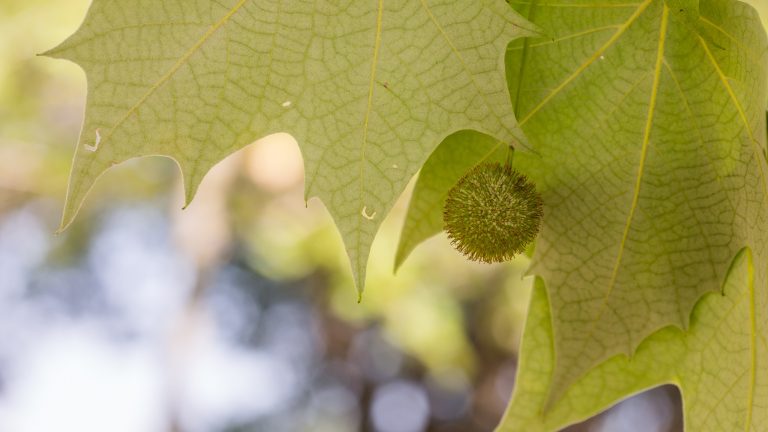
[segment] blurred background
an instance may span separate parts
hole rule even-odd
[[[85,15],[89,0],[0,0],[0,432],[211,432],[282,431],[353,432],[491,431],[500,419],[514,385],[516,359],[531,283],[523,274],[529,262],[524,258],[498,266],[469,263],[452,250],[444,236],[437,236],[416,250],[396,276],[392,272],[394,252],[409,192],[405,194],[383,226],[373,250],[366,294],[359,305],[341,241],[321,202],[302,200],[303,166],[297,144],[288,136],[276,136],[257,142],[218,165],[205,180],[194,203],[183,212],[181,187],[175,164],[162,158],[136,160],[117,167],[101,179],[74,224],[65,233],[55,235],[65,195],[69,165],[82,121],[86,84],[83,72],[74,64],[35,56],[71,35]],[[571,431],[682,431],[679,392],[670,386],[633,397]],[[766,12],[768,1],[754,0]]]

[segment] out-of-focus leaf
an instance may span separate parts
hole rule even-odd
[[[478,164],[485,161],[494,161],[503,162],[507,157],[509,146],[489,136],[471,131],[461,131],[449,137],[441,143],[429,157],[418,175],[404,223],[395,260],[395,269],[399,268],[408,256],[421,242],[442,231],[443,227],[443,208],[448,192],[465,173]]]

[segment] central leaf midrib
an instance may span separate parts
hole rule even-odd
[[[370,119],[372,113],[378,63],[381,45],[384,7],[383,0],[379,0],[376,21],[376,26],[370,76],[366,109],[363,127],[363,140],[360,151],[359,197],[358,205],[361,213],[357,218],[358,223],[355,232],[356,242],[355,240],[356,253],[362,250],[361,241],[361,226],[363,222],[365,209],[364,200],[364,185],[366,158],[365,154],[368,141],[368,134]],[[358,260],[357,264],[356,275],[357,278],[361,277],[365,269],[365,260]],[[364,280],[358,280],[358,286],[363,286]]]
[[[592,339],[603,314],[608,307],[608,303],[614,289],[621,265],[626,244],[634,216],[639,202],[640,192],[651,134],[653,129],[655,112],[658,96],[664,59],[667,33],[669,22],[669,8],[664,3],[662,12],[657,51],[653,74],[653,80],[649,104],[640,152],[640,159],[634,186],[632,199],[614,264],[607,290],[594,318],[590,320],[590,326],[585,338],[583,338],[576,357],[580,357],[587,347],[588,341]],[[636,12],[617,33],[622,33],[642,14]],[[553,397],[554,393],[550,392],[548,405],[554,403]],[[644,9],[653,0],[648,0],[640,9]],[[605,51],[607,43],[598,52]],[[615,42],[617,38],[612,36],[611,41]]]
[[[641,148],[641,154],[635,182],[632,200],[627,217],[618,252],[606,294],[597,317],[592,323],[598,322],[606,306],[615,286],[632,223],[638,205],[650,139],[653,127],[664,59],[669,15],[669,8],[664,4],[662,13],[657,54],[649,105]]]

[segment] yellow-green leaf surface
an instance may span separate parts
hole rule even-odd
[[[733,383],[749,382],[735,391],[746,400],[765,392],[766,363],[765,337],[768,333],[768,257],[767,172],[765,159],[768,44],[758,16],[753,8],[735,0],[538,0],[515,0],[510,4],[549,34],[547,38],[521,40],[509,47],[508,66],[512,94],[516,96],[516,114],[534,152],[516,152],[515,165],[535,181],[545,200],[545,216],[531,271],[543,279],[549,295],[554,349],[552,377],[547,386],[547,404],[555,404],[585,373],[619,353],[629,357],[646,337],[667,325],[687,329],[693,307],[706,293],[721,291],[730,264],[740,249],[750,247],[754,258],[754,289],[746,290],[749,311],[731,325],[751,332],[750,348],[740,352],[749,367],[717,378]],[[761,410],[768,410],[766,395],[761,395]]]
[[[306,196],[320,196],[334,217],[347,248],[360,290],[365,277],[365,268],[371,241],[397,195],[438,143],[455,130],[477,129],[505,142],[520,141],[505,79],[504,52],[511,39],[533,34],[532,27],[502,0],[423,0],[330,2],[249,0],[140,0],[123,2],[94,0],[81,29],[48,55],[72,60],[84,68],[89,82],[85,122],[73,164],[63,223],[69,225],[96,178],[113,165],[143,155],[165,155],[177,161],[183,173],[188,202],[207,171],[224,157],[263,136],[279,132],[290,132],[301,145],[306,171]]]
[[[692,431],[765,431],[768,424],[768,382],[765,333],[756,338],[752,325],[754,314],[755,264],[751,250],[744,250],[735,260],[722,294],[708,293],[696,306],[692,314],[690,328],[686,331],[671,326],[658,331],[641,343],[631,360],[624,356],[616,356],[598,366],[575,382],[565,393],[562,399],[547,407],[548,388],[552,383],[555,355],[553,348],[552,319],[544,284],[538,279],[532,296],[521,354],[520,369],[512,402],[497,432],[524,432],[555,431],[593,415],[624,397],[663,384],[672,383],[679,386],[682,394],[686,429]]]
[[[395,269],[399,267],[418,244],[443,230],[443,209],[448,192],[458,182],[461,177],[477,165],[485,161],[503,162],[507,159],[509,145],[489,136],[470,131],[461,131],[449,137],[440,144],[429,157],[419,173],[409,204],[395,258]]]

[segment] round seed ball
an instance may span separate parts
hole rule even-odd
[[[485,163],[477,166],[462,177],[449,192],[444,206],[444,219],[445,229],[453,246],[471,260],[489,263],[506,261],[525,250],[526,246],[535,238],[539,231],[543,214],[543,203],[533,184],[523,175],[514,170],[510,166],[497,163]]]

